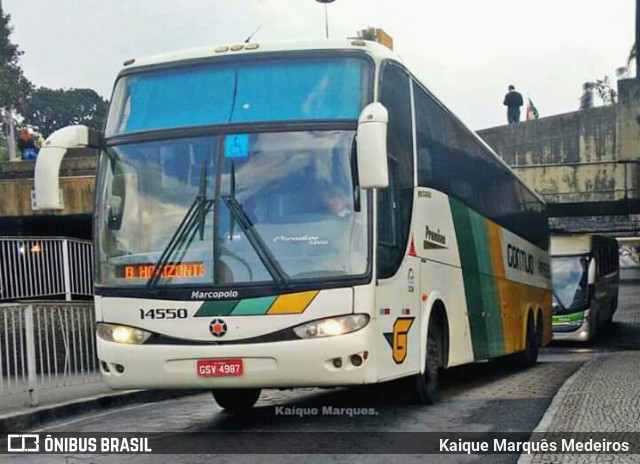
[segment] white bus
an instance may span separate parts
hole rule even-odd
[[[403,64],[391,50],[371,41],[346,40],[279,45],[247,44],[213,47],[127,62],[117,78],[102,142],[96,193],[95,223],[97,343],[101,369],[107,383],[115,389],[152,388],[210,389],[221,407],[234,411],[252,408],[263,388],[324,387],[368,384],[406,378],[418,403],[436,402],[439,369],[509,355],[522,367],[536,363],[538,348],[551,340],[551,303],[546,206],[483,141],[456,119]]]
[[[551,242],[553,293],[553,339],[586,342],[592,341],[599,328],[611,322],[618,303],[619,271],[619,246],[615,238],[598,235],[578,234],[580,235],[552,235]]]

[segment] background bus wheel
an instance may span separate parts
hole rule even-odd
[[[245,412],[251,409],[257,401],[260,395],[261,389],[221,389],[219,390],[213,390],[212,393],[215,400],[220,407],[231,413],[236,413]]]
[[[538,356],[538,339],[532,315],[530,313],[528,317],[525,345],[525,350],[514,355],[513,356],[513,367],[517,369],[525,369],[536,364]]]
[[[441,344],[440,327],[436,321],[431,321],[427,339],[427,347],[425,371],[423,374],[417,374],[414,378],[414,401],[418,404],[428,405],[433,404],[439,401],[438,376],[440,361]]]

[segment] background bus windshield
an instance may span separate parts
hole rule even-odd
[[[588,260],[586,256],[573,256],[560,258],[554,257],[551,262],[552,268],[554,311],[559,314],[563,312],[583,310],[588,303],[588,285],[587,278]]]

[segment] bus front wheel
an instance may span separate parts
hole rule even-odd
[[[220,407],[231,413],[240,413],[249,411],[255,404],[260,396],[261,390],[259,389],[222,389],[218,390],[213,390],[212,393],[215,400]]]
[[[439,399],[438,376],[439,372],[441,345],[441,333],[439,324],[435,321],[431,321],[427,337],[427,349],[424,373],[419,373],[415,375],[414,394],[414,399],[417,404],[429,405],[437,403]]]

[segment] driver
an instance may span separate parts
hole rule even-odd
[[[346,218],[352,215],[352,211],[349,207],[346,195],[344,195],[341,191],[337,189],[332,187],[326,191],[325,199],[325,203],[329,211],[334,215],[341,218]]]

